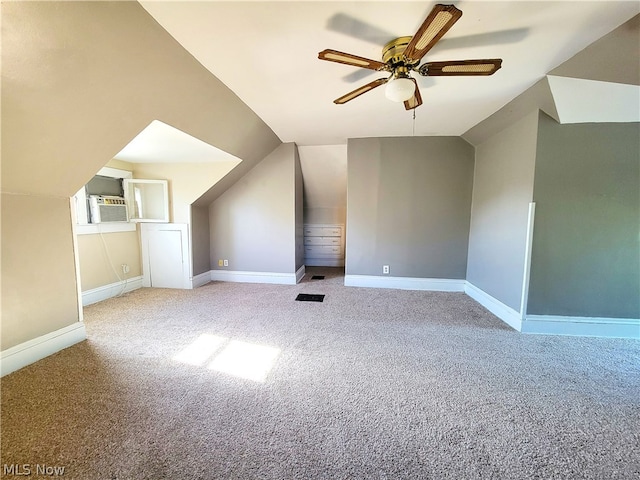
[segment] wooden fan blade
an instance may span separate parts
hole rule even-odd
[[[409,63],[419,61],[458,20],[462,16],[462,12],[453,5],[446,5],[438,4],[432,10],[407,46],[404,52],[404,56]]]
[[[417,82],[414,78],[411,78],[415,85],[415,89],[413,97],[407,101],[403,102],[406,110],[411,110],[416,108],[422,104],[422,100],[421,96]]]
[[[502,59],[480,59],[476,60],[449,61],[437,62],[424,63],[419,69],[419,73],[426,76],[476,76],[491,75],[501,68]]]
[[[386,78],[380,78],[353,91],[333,101],[338,104],[343,104],[371,90],[383,84],[387,83],[388,79]]]
[[[369,59],[338,51],[329,49],[325,49],[317,55],[319,59],[365,68],[375,70],[381,70],[386,68],[386,64],[378,61]]]

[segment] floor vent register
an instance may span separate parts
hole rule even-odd
[[[304,294],[302,293],[297,296],[295,300],[297,301],[318,302],[323,302],[325,295],[323,294]]]

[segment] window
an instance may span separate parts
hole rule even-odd
[[[129,219],[133,222],[163,222],[167,223],[169,220],[168,197],[168,184],[166,180],[125,179],[124,182],[124,195],[129,211]]]
[[[142,222],[169,222],[168,193],[168,181],[162,180],[132,179],[132,172],[108,167],[104,167],[84,186],[73,196],[75,213],[76,233],[81,234],[88,234],[118,232],[135,230],[135,223]]]

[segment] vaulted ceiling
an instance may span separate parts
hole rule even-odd
[[[479,58],[503,58],[502,68],[491,77],[417,77],[424,104],[413,112],[384,98],[384,88],[378,88],[343,105],[334,105],[333,100],[385,74],[378,72],[317,60],[318,51],[330,48],[372,59],[380,59],[382,45],[396,37],[413,34],[436,3],[427,1],[389,2],[374,1],[330,2],[296,1],[290,2],[246,1],[160,2],[141,0],[141,4],[175,39],[265,121],[284,142],[292,141],[300,145],[344,144],[347,138],[379,136],[429,135],[461,135],[498,110],[590,44],[638,14],[640,6],[636,1],[534,1],[458,1],[453,3],[463,12],[462,17],[422,61],[461,60]],[[551,84],[555,96],[575,92],[576,83],[556,79]],[[574,99],[563,100],[564,110],[581,101]],[[624,96],[630,92],[622,87],[616,89],[616,95]],[[591,83],[585,87],[597,89],[602,86]]]

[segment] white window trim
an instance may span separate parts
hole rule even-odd
[[[133,178],[133,174],[131,171],[113,168],[111,167],[104,167],[100,169],[96,175],[106,176],[115,178],[128,179]]]
[[[150,184],[161,185],[163,189],[163,195],[166,201],[163,206],[162,217],[157,219],[145,218],[131,218],[133,215],[130,208],[130,222],[139,223],[169,223],[169,214],[170,216],[168,197],[168,180],[146,179],[125,179],[123,186],[125,190],[125,198],[128,198],[126,193],[130,184]]]
[[[78,222],[78,217],[74,218],[75,224],[75,234],[80,235],[107,233],[112,233],[136,231],[136,223],[124,223],[90,224],[86,222],[87,215],[86,208],[86,193],[84,185],[74,196],[76,203],[77,215],[81,217],[84,221],[83,223]],[[130,171],[118,169],[110,167],[104,167],[95,174],[114,178],[129,179],[133,178],[133,173]]]

